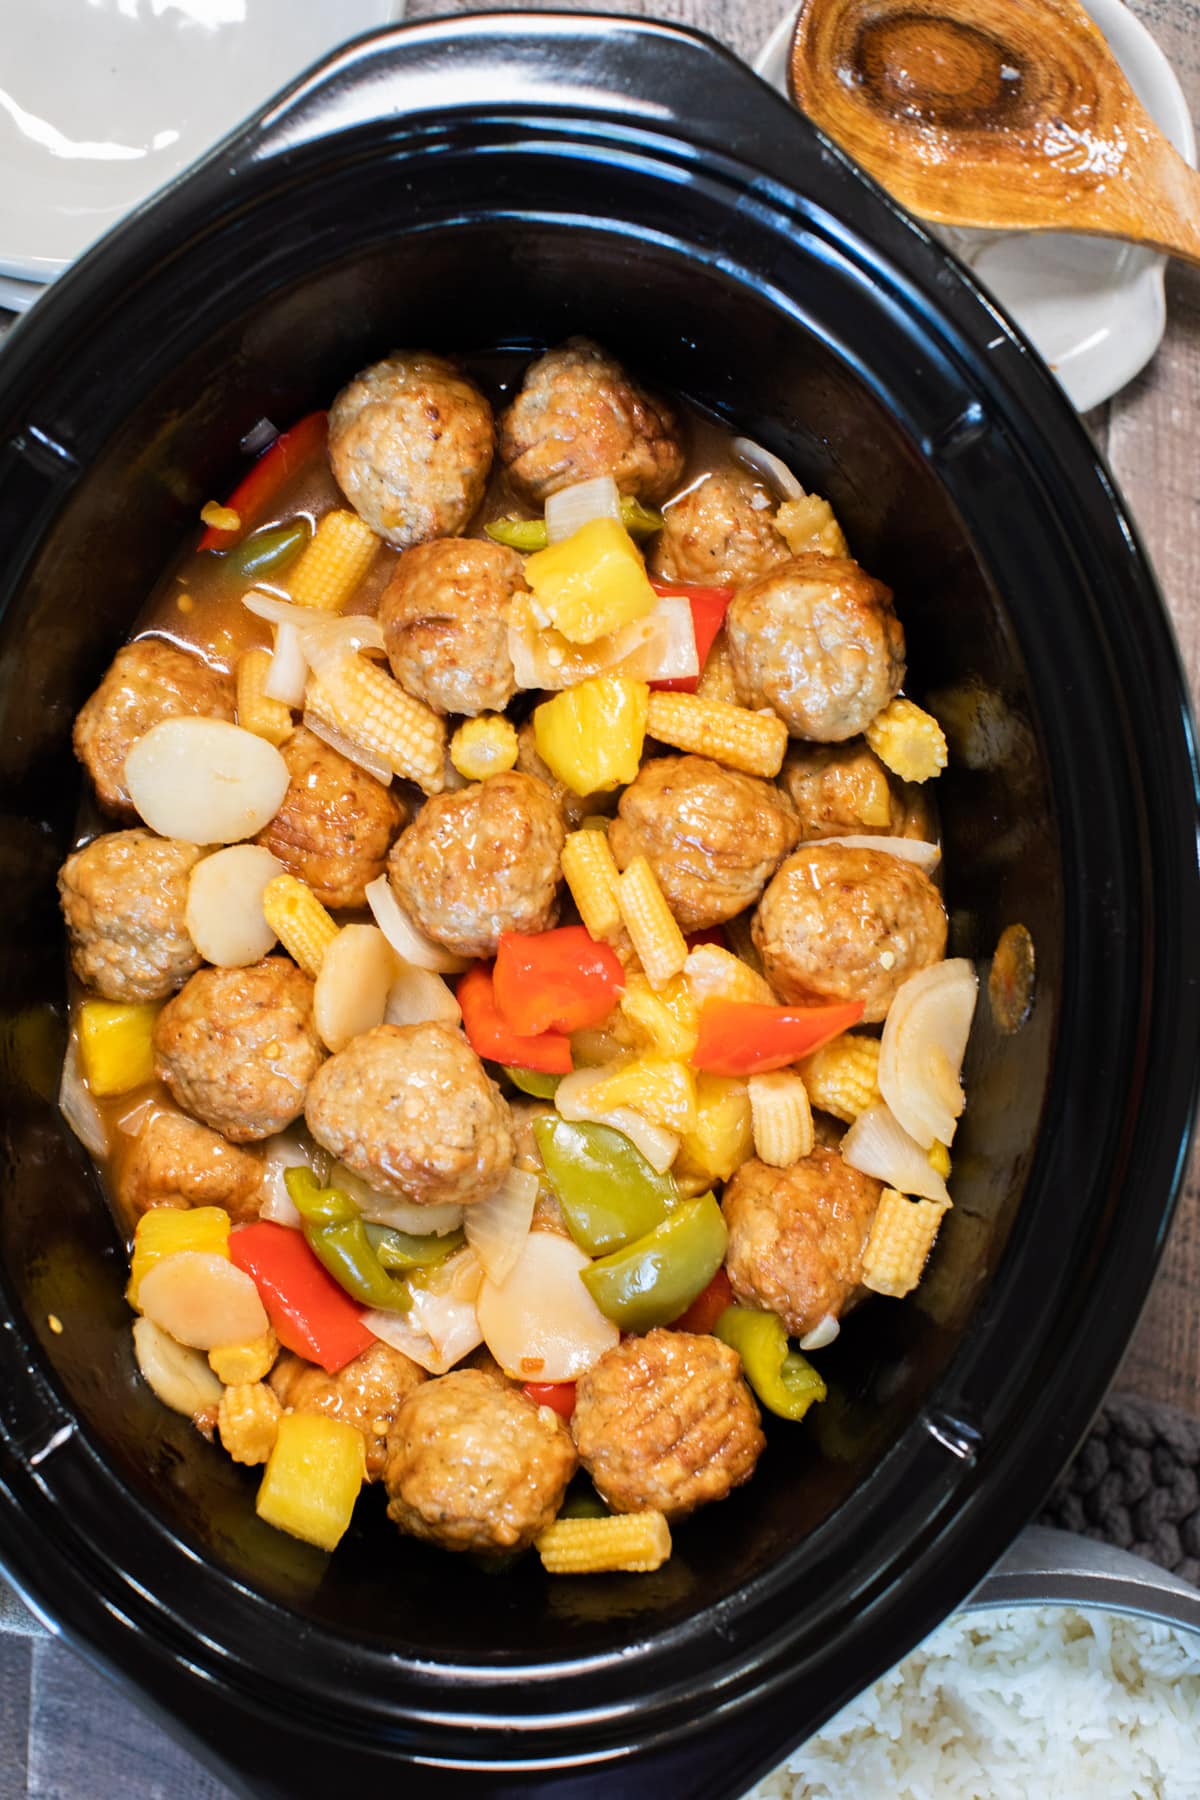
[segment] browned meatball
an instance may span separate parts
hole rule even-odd
[[[778,780],[798,809],[804,842],[840,835],[901,835],[907,812],[904,800],[894,788],[883,763],[860,738],[841,744],[791,744]]]
[[[905,670],[903,630],[893,610],[891,591],[849,559],[808,553],[781,565],[742,588],[730,604],[725,622],[735,682],[742,702],[753,708],[772,707],[795,736],[826,742],[841,742],[860,733],[900,689]]]
[[[335,478],[352,507],[381,536],[400,549],[462,530],[481,502],[493,457],[496,433],[489,403],[479,389],[448,360],[427,352],[398,352],[360,372],[338,395],[329,413],[329,456]]]
[[[475,539],[443,539],[413,547],[401,556],[381,601],[378,615],[392,672],[404,688],[438,712],[474,716],[487,711],[502,711],[517,689],[507,641],[508,606],[515,591],[527,591],[519,555],[503,545]]]
[[[729,1232],[726,1269],[737,1298],[746,1305],[778,1313],[790,1335],[802,1337],[828,1316],[839,1317],[855,1294],[862,1278],[862,1259],[882,1191],[882,1183],[846,1165],[836,1148],[816,1147],[808,1157],[782,1170],[753,1159],[741,1165],[725,1189],[722,1205]]]
[[[72,968],[82,984],[110,1000],[126,1002],[150,1002],[176,991],[202,961],[186,930],[185,919],[189,876],[202,853],[199,847],[135,829],[100,836],[68,858],[58,876],[60,902],[68,930]]]
[[[327,1061],[311,1084],[305,1113],[313,1137],[377,1191],[420,1204],[466,1204],[487,1198],[504,1178],[513,1161],[513,1141],[508,1106],[461,1034],[438,1023],[401,1026],[381,1025],[361,1035]]]
[[[656,540],[649,561],[653,573],[667,580],[706,585],[742,585],[790,558],[789,546],[773,524],[775,504],[763,485],[745,472],[730,470],[710,474],[666,507],[664,528]]]
[[[579,1381],[572,1431],[581,1460],[603,1498],[618,1514],[655,1508],[674,1520],[721,1498],[750,1478],[765,1444],[757,1405],[743,1378],[738,1354],[713,1336],[655,1329],[640,1337],[630,1337],[605,1353]]]
[[[644,763],[635,781],[625,790],[608,836],[617,864],[623,869],[639,854],[646,856],[681,928],[690,933],[721,923],[754,904],[779,863],[798,840],[798,824],[790,802],[772,783],[727,769],[698,756],[667,756]]]
[[[264,1138],[281,1131],[303,1112],[307,1089],[324,1056],[312,1020],[313,983],[289,959],[273,955],[245,968],[200,970],[161,1011],[153,1031],[157,1072],[180,1105],[236,1143]]]
[[[535,1406],[512,1385],[479,1369],[460,1369],[425,1384],[404,1402],[389,1431],[385,1479],[389,1499],[388,1516],[405,1532],[453,1551],[506,1552],[526,1548],[555,1517],[578,1462],[567,1430],[552,1409]]]
[[[598,346],[583,338],[574,338],[534,362],[527,370],[520,390],[500,421],[500,455],[516,488],[538,505],[560,489],[599,476],[611,476],[622,493],[653,501],[664,498],[680,480],[684,462],[676,421],[666,406],[633,382],[622,366]]]
[[[514,770],[430,799],[395,844],[388,861],[388,877],[403,906],[426,934],[458,955],[481,958],[495,953],[501,932],[537,933],[554,925],[558,916],[557,895],[565,833],[562,816],[549,790],[538,779]]]
[[[332,1375],[286,1351],[277,1361],[269,1377],[270,1385],[284,1407],[299,1413],[318,1414],[340,1419],[358,1428],[365,1440],[367,1481],[374,1481],[382,1475],[386,1456],[386,1435],[402,1403],[427,1379],[426,1372],[404,1354],[379,1340]]]
[[[137,816],[124,782],[124,761],[133,743],[164,718],[185,715],[205,716],[233,722],[236,713],[233,678],[211,667],[198,656],[157,638],[141,638],[119,650],[101,683],[79,713],[74,726],[74,750],[94,783],[99,804],[108,812],[131,821]]]
[[[221,1207],[239,1224],[259,1216],[262,1166],[256,1155],[233,1146],[213,1130],[178,1112],[161,1111],[153,1113],[119,1158],[116,1174],[116,1196],[126,1218],[132,1221],[153,1208]]]
[[[389,848],[406,815],[402,803],[380,782],[303,726],[280,749],[291,778],[280,808],[254,841],[268,848],[290,872],[306,882],[324,906],[344,909],[364,906],[364,887],[383,873]]]
[[[813,1005],[862,1000],[864,1023],[884,1020],[897,989],[911,975],[943,958],[948,924],[938,889],[915,864],[881,851],[819,843],[801,847],[783,864],[765,892],[753,922],[753,935],[768,981],[783,1001]]]

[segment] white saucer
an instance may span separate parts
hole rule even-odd
[[[405,0],[2,0],[4,52],[0,74],[0,275],[38,284],[53,278],[117,220],[206,150],[319,57],[348,38],[401,17]]]
[[[1056,374],[1075,407],[1082,412],[1104,401],[1130,381],[1153,355],[1165,327],[1164,256],[1115,241],[1069,234],[996,233],[933,228],[1018,322]],[[1196,165],[1196,141],[1185,97],[1168,61],[1146,29],[1119,0],[1082,0],[1150,114],[1189,163]],[[793,8],[769,37],[754,65],[760,75],[785,95],[788,91],[788,57],[796,14]]]

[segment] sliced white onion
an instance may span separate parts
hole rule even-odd
[[[390,1226],[415,1236],[444,1235],[459,1228],[463,1224],[464,1208],[454,1204],[420,1205],[374,1191],[362,1178],[341,1163],[334,1163],[328,1177],[329,1184],[346,1192],[367,1221]]]
[[[124,762],[124,779],[134,806],[142,820],[160,835],[196,844],[232,844],[256,835],[278,811],[290,780],[287,766],[276,747],[227,720],[178,715],[161,721],[134,742]]]
[[[305,710],[302,719],[303,726],[349,761],[364,769],[384,786],[388,786],[394,776],[389,764],[372,751],[361,746],[311,708]]]
[[[885,1102],[879,1101],[862,1113],[842,1139],[840,1149],[844,1161],[850,1166],[875,1177],[903,1194],[921,1197],[949,1204],[949,1195],[944,1181],[931,1166],[926,1152],[898,1123]]]
[[[385,1023],[401,1026],[430,1022],[443,1024],[452,1028],[461,1025],[462,1014],[455,995],[441,976],[428,969],[409,962],[402,962],[388,993],[384,1016]]]
[[[842,835],[819,839],[820,846],[837,845],[849,848],[877,851],[911,862],[927,874],[932,872],[942,859],[940,846],[921,840],[894,836]]]
[[[302,1228],[303,1220],[287,1192],[284,1172],[289,1168],[306,1167],[312,1171],[319,1184],[324,1185],[328,1179],[330,1163],[329,1153],[315,1143],[305,1128],[295,1126],[266,1140],[261,1146],[262,1162],[260,1218],[294,1229]]]
[[[314,670],[329,665],[343,656],[365,650],[384,652],[383,630],[375,618],[360,614],[335,614],[304,607],[257,589],[250,589],[242,595],[242,602],[248,610],[278,627],[287,624],[294,627],[305,659]]]
[[[504,1283],[482,1281],[476,1305],[484,1341],[505,1372],[521,1381],[567,1381],[576,1379],[619,1341],[618,1327],[601,1313],[578,1275],[591,1261],[572,1240],[544,1230],[529,1233],[514,1266]]]
[[[302,649],[300,635],[294,623],[283,621],[275,627],[274,647],[264,687],[265,696],[278,700],[291,708],[303,707],[309,668]]]
[[[887,1013],[880,1046],[879,1089],[898,1122],[926,1150],[936,1141],[949,1145],[965,1103],[960,1074],[977,997],[978,983],[972,963],[963,957],[940,962],[909,977],[898,990]]]
[[[369,907],[380,929],[402,961],[442,974],[459,973],[468,966],[467,960],[454,954],[424,935],[402,909],[385,874],[368,883],[364,891]]]
[[[805,1352],[820,1350],[832,1343],[839,1336],[840,1326],[838,1319],[833,1314],[826,1314],[817,1325],[799,1340],[799,1348]]]
[[[193,1417],[220,1402],[224,1389],[201,1351],[182,1345],[149,1318],[143,1316],[136,1320],[132,1329],[135,1356],[140,1373],[158,1399],[169,1408],[187,1417]]]
[[[136,1139],[152,1118],[165,1110],[157,1096],[151,1095],[139,1100],[116,1116],[115,1122],[117,1129],[127,1136]]]
[[[141,1312],[181,1344],[206,1351],[232,1344],[248,1342],[266,1332],[269,1321],[253,1279],[224,1256],[192,1251],[170,1255],[154,1265],[139,1281],[138,1305]]]
[[[374,925],[352,924],[343,927],[326,948],[315,984],[313,996],[313,1021],[319,1036],[331,1052],[337,1053],[356,1037],[383,1023],[388,995],[397,971],[397,956],[383,933]]]
[[[784,500],[798,499],[805,497],[805,490],[792,472],[780,458],[755,441],[745,437],[735,437],[730,446],[731,452],[736,459],[769,481]]]
[[[444,1373],[482,1342],[482,1332],[477,1313],[476,1301],[483,1272],[476,1254],[469,1246],[452,1257],[432,1274],[427,1285],[413,1288],[413,1304],[407,1315],[372,1309],[362,1315],[364,1324],[376,1337],[398,1349],[435,1376]]]
[[[244,434],[239,443],[239,448],[244,455],[256,457],[271,444],[275,441],[279,434],[278,430],[268,418],[262,417]]]
[[[97,1104],[84,1080],[77,1037],[73,1034],[69,1038],[60,1081],[59,1102],[60,1111],[79,1140],[94,1158],[101,1159],[107,1156],[110,1149],[107,1130]]]
[[[508,629],[508,647],[518,688],[557,691],[602,673],[619,672],[633,679],[652,680],[681,679],[697,676],[699,669],[691,610],[684,596],[662,596],[651,613],[632,621],[614,633],[587,645],[574,645],[555,631],[539,626],[528,603],[517,597],[512,604]]]
[[[627,1137],[658,1173],[665,1173],[679,1152],[680,1142],[678,1135],[650,1122],[629,1106],[599,1110],[589,1106],[588,1094],[606,1075],[606,1069],[581,1068],[564,1077],[555,1092],[555,1105],[561,1117],[570,1122],[588,1122],[606,1125]]]
[[[514,1266],[529,1232],[539,1188],[538,1177],[513,1166],[498,1190],[487,1199],[472,1203],[464,1209],[464,1223],[467,1243],[476,1251],[487,1279],[502,1284]]]
[[[200,955],[211,965],[226,968],[246,967],[266,956],[276,942],[276,935],[263,916],[263,892],[268,882],[284,872],[284,865],[263,845],[235,844],[207,856],[194,866],[189,881],[185,914],[186,929]]]
[[[548,542],[554,544],[570,537],[593,519],[607,517],[621,521],[620,495],[612,476],[598,476],[566,487],[549,496],[545,505],[545,520]]]

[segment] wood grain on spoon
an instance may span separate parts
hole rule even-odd
[[[792,47],[789,70],[793,98],[808,115],[910,210],[940,224],[996,229],[1066,229],[1130,239],[1200,264],[1200,178],[1165,139],[1139,102],[1097,27],[1076,0],[802,0]]]

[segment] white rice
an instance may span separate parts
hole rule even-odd
[[[956,1616],[852,1703],[755,1788],[748,1800],[1088,1800],[1200,1800],[1200,1634],[1100,1611],[1047,1606],[989,1610]]]

